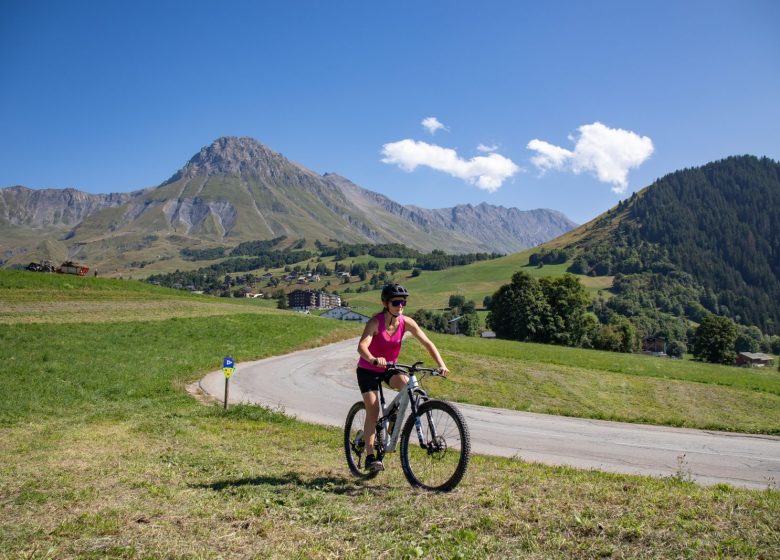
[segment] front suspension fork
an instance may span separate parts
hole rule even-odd
[[[426,444],[422,428],[422,423],[419,415],[418,414],[418,405],[421,397],[413,395],[410,389],[410,401],[411,409],[415,422],[415,426],[420,447],[429,451],[435,450],[433,448],[438,440],[435,426],[429,413],[426,413],[431,438],[430,443]]]

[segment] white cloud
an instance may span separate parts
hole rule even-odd
[[[598,122],[579,127],[580,135],[576,142],[574,152],[537,139],[531,140],[526,147],[538,153],[531,158],[532,163],[543,172],[550,169],[561,170],[569,169],[576,174],[588,172],[596,176],[600,181],[613,184],[612,190],[617,193],[626,192],[628,185],[628,173],[630,169],[638,167],[652,155],[654,148],[651,138],[621,129],[612,129]],[[570,140],[575,141],[571,136]]]
[[[441,129],[448,130],[446,126],[439,121],[436,117],[427,117],[421,121],[422,126],[426,128],[432,135],[437,131]]]
[[[477,150],[484,153],[489,153],[494,152],[498,150],[498,146],[496,145],[488,146],[480,143],[477,147]]]
[[[411,172],[419,166],[426,166],[438,171],[442,171],[487,191],[494,192],[501,187],[504,181],[519,171],[519,167],[509,159],[496,153],[491,153],[486,156],[479,156],[466,160],[460,157],[455,150],[419,141],[406,139],[396,142],[385,144],[382,150],[384,157],[381,161],[388,164],[396,164],[402,169]]]
[[[566,162],[574,156],[574,153],[563,148],[553,145],[541,140],[535,139],[528,143],[527,148],[536,151],[537,155],[531,158],[532,163],[542,170],[553,169],[561,169],[565,166]]]

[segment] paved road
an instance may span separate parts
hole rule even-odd
[[[471,430],[473,450],[478,453],[520,458],[529,461],[613,472],[662,476],[681,474],[703,484],[727,483],[742,487],[766,488],[780,483],[780,437],[726,433],[562,417],[459,404]],[[237,365],[229,386],[229,403],[249,402],[282,409],[288,414],[305,421],[342,427],[347,411],[359,397],[354,371],[357,355],[357,338],[324,347]],[[224,400],[224,377],[221,370],[208,374],[199,384],[205,392],[220,400]],[[454,380],[432,380],[427,383],[458,383]]]

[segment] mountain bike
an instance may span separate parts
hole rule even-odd
[[[400,441],[400,458],[403,472],[408,482],[414,487],[434,491],[450,491],[459,484],[466,472],[470,456],[470,436],[466,422],[458,409],[449,402],[430,399],[419,383],[417,376],[422,380],[426,375],[441,376],[439,370],[421,367],[422,361],[412,365],[388,364],[387,372],[407,374],[410,380],[387,407],[380,383],[380,415],[376,425],[375,454],[381,461],[386,453],[394,452]],[[374,478],[378,473],[364,470],[363,458],[367,455],[364,441],[365,405],[362,400],[353,405],[347,415],[344,433],[344,446],[348,467],[354,476],[364,479]],[[412,411],[404,422],[408,406]]]

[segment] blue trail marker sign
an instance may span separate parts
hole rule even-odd
[[[223,372],[225,376],[224,410],[227,410],[228,404],[229,379],[235,370],[235,363],[232,357],[229,355],[224,358],[223,363]]]
[[[226,356],[223,361],[223,372],[226,378],[230,377],[234,371],[235,367],[235,362],[231,356]]]

